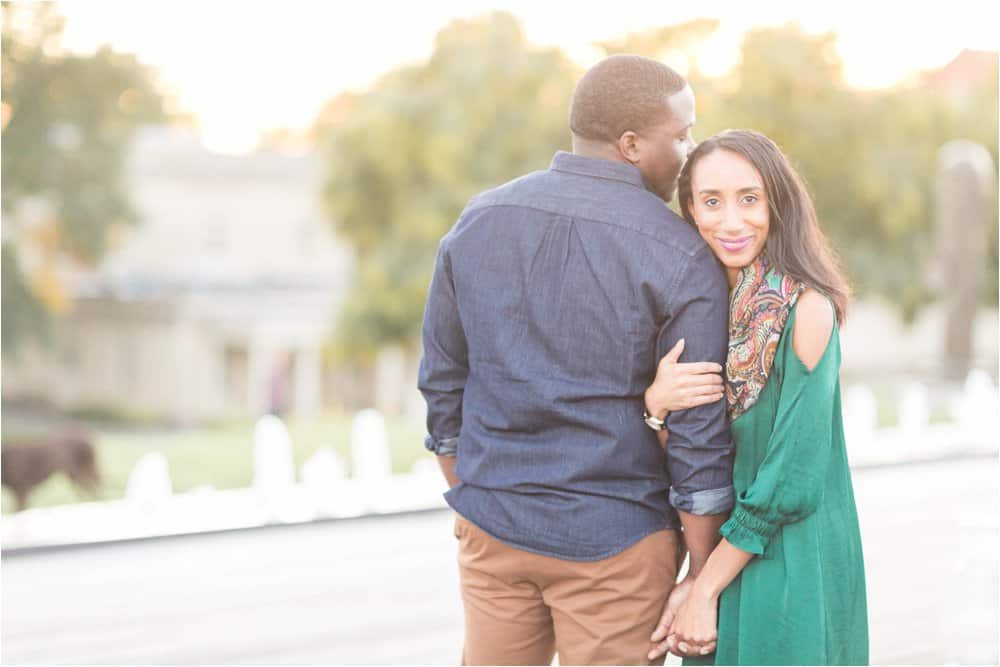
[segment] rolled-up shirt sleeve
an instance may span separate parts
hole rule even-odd
[[[734,504],[732,477],[734,450],[730,433],[725,399],[714,403],[671,413],[668,418],[667,464],[671,479],[669,498],[671,505],[677,510],[696,515],[720,514],[730,511]],[[681,362],[706,361],[715,362],[725,367],[728,344],[728,287],[725,274],[707,245],[691,258],[686,269],[681,272],[674,288],[670,316],[660,332],[657,348],[659,360],[681,339],[686,339]]]
[[[459,315],[448,247],[449,235],[440,242],[425,308],[422,329],[423,354],[419,368],[418,386],[427,404],[427,435],[425,447],[439,455],[456,456],[462,421],[462,400],[468,373],[467,344]]]

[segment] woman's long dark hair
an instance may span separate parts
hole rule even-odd
[[[833,250],[818,224],[812,199],[804,183],[777,145],[763,134],[747,130],[727,130],[700,143],[689,156],[679,176],[678,193],[683,217],[692,225],[696,224],[690,208],[693,202],[691,178],[693,170],[699,160],[717,150],[727,150],[742,156],[756,169],[762,178],[769,207],[770,219],[769,233],[764,248],[768,261],[780,272],[813,288],[830,298],[835,307],[838,323],[843,324],[850,298],[850,288]]]

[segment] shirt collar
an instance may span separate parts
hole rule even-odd
[[[637,187],[647,189],[638,169],[632,165],[603,159],[586,157],[564,151],[558,151],[553,158],[550,166],[550,170],[583,175],[603,179],[620,181]]]

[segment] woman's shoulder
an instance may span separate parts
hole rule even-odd
[[[833,331],[836,318],[832,303],[826,296],[811,288],[806,288],[798,297],[795,307],[794,329],[792,341],[793,350],[808,370],[812,370],[820,361],[827,347]]]

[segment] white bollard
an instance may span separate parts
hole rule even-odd
[[[926,386],[920,383],[910,383],[905,386],[898,407],[898,424],[901,430],[911,437],[921,437],[926,435],[926,430],[930,423],[930,404],[928,391]]]
[[[352,424],[351,447],[353,463],[353,478],[360,482],[380,482],[391,478],[392,470],[388,439],[383,416],[375,409],[364,409],[357,414]]]
[[[278,417],[269,414],[263,416],[257,421],[254,432],[253,464],[254,470],[252,486],[255,490],[265,492],[278,491],[292,487],[295,483],[295,471],[291,437],[283,421]]]
[[[966,435],[976,445],[996,446],[998,425],[1000,421],[1000,409],[997,389],[988,373],[980,369],[973,369],[969,374],[964,385],[958,408],[958,420]]]
[[[147,507],[154,506],[172,497],[173,493],[168,463],[163,453],[157,451],[145,454],[134,466],[128,478],[125,491],[125,499]]]
[[[343,461],[331,447],[327,446],[319,449],[302,464],[301,471],[301,477],[303,484],[311,491],[321,492],[325,490],[329,490],[332,486],[346,478],[346,469]]]

